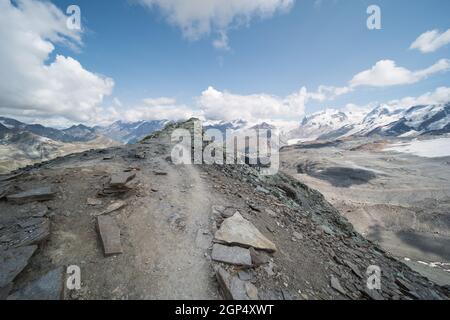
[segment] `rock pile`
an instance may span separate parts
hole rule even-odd
[[[0,300],[7,299],[44,299],[53,297],[62,293],[62,280],[52,281],[45,279],[40,282],[32,283],[26,283],[24,287],[20,288],[12,294],[10,293],[14,287],[14,282],[16,278],[28,265],[32,257],[38,249],[38,246],[48,238],[50,234],[50,220],[47,216],[49,212],[48,206],[39,202],[51,200],[55,198],[55,193],[51,187],[45,186],[14,193],[15,187],[15,180],[22,174],[17,174],[2,178],[1,198],[5,198],[10,205],[15,206],[20,205],[15,213],[9,212],[1,212],[0,218]]]
[[[215,266],[216,272],[216,277],[219,284],[221,293],[225,299],[236,300],[258,300],[258,289],[252,282],[252,268],[256,268],[269,262],[268,253],[274,253],[277,249],[275,244],[265,237],[251,222],[246,220],[237,210],[233,215],[229,216],[230,208],[215,206],[212,209],[217,218],[228,216],[221,224],[214,237],[214,244],[212,248],[211,258],[214,262],[219,263]],[[245,269],[250,269],[250,271],[245,271]]]

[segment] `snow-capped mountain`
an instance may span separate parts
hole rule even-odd
[[[416,136],[424,134],[441,134],[450,132],[450,103],[443,105],[415,106],[405,111],[400,119],[385,126],[374,130],[371,134],[375,134],[394,136]]]
[[[204,130],[213,129],[217,129],[221,131],[221,132],[225,134],[226,130],[236,131],[239,130],[247,128],[250,125],[245,120],[223,121],[219,121],[209,120],[207,121],[203,121],[202,123]]]
[[[289,132],[288,136],[290,144],[303,141],[312,141],[324,137],[324,136],[338,131],[340,136],[353,128],[353,124],[361,122],[365,115],[365,111],[361,110],[343,110],[327,109],[305,117],[299,127]]]
[[[369,136],[373,135],[403,137],[408,136],[414,136],[426,134],[440,134],[450,132],[450,103],[447,104],[406,107],[383,105],[378,106],[369,112],[362,110],[358,111],[338,110],[328,109],[305,117],[299,127],[289,133],[290,143],[295,143],[303,141],[324,140],[329,140],[353,136]]]

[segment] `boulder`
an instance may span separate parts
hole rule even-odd
[[[51,200],[54,198],[55,194],[51,187],[40,187],[42,188],[37,188],[26,191],[19,193],[7,196],[7,200],[10,202],[18,204],[22,204],[30,202],[39,201],[44,201]]]
[[[264,250],[269,252],[273,252],[277,250],[275,244],[269,240],[250,222],[242,217],[242,215],[237,211],[232,217],[225,219],[220,228],[215,235],[215,239],[217,242],[240,246],[248,248],[252,247],[256,249]]]
[[[252,266],[252,262],[249,250],[244,248],[238,247],[230,247],[219,244],[214,244],[211,257],[214,261],[223,262],[229,264],[237,265],[241,266],[250,267]]]
[[[98,231],[100,235],[102,242],[105,256],[109,256],[123,253],[120,236],[120,230],[114,217],[106,216],[98,216],[97,219],[97,223]]]

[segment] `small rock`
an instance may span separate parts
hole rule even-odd
[[[252,266],[252,262],[249,250],[239,247],[231,247],[225,246],[218,244],[214,244],[212,252],[212,259],[215,261],[231,264],[243,266],[250,267]]]
[[[247,295],[248,296],[250,300],[259,300],[258,294],[258,290],[256,287],[256,286],[249,282],[245,282],[245,287]]]
[[[87,198],[86,203],[91,206],[93,206],[102,205],[102,201],[100,199],[92,198]]]

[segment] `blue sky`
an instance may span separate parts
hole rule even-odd
[[[272,95],[283,99],[305,86],[308,91],[316,91],[320,85],[345,87],[355,75],[374,66],[380,60],[393,60],[397,66],[413,71],[426,69],[441,60],[450,58],[450,45],[443,45],[432,52],[425,53],[410,49],[411,44],[424,32],[437,29],[444,32],[450,28],[450,2],[446,0],[370,0],[298,0],[286,9],[276,10],[263,18],[256,13],[244,24],[226,24],[229,50],[215,48],[211,43],[220,36],[221,26],[212,26],[210,32],[200,33],[195,40],[189,39],[176,22],[169,22],[167,10],[156,4],[151,8],[141,4],[152,0],[79,1],[54,0],[54,4],[63,12],[71,4],[77,4],[81,9],[83,31],[80,36],[82,43],[78,52],[61,43],[54,42],[56,49],[50,53],[46,63],[50,65],[57,55],[74,58],[87,71],[113,79],[114,86],[110,93],[105,95],[99,105],[106,108],[116,98],[122,103],[116,108],[125,109],[139,105],[144,99],[166,97],[176,100],[173,104],[198,108],[198,99],[210,85],[218,91],[241,96],[261,94]],[[450,85],[450,74],[445,70],[405,84],[386,86],[361,85],[349,92],[330,99],[310,99],[305,105],[306,114],[328,107],[343,107],[349,103],[363,105],[376,101],[384,102],[409,96],[418,96]],[[367,15],[366,10],[371,3],[381,7],[382,30],[369,30],[366,26]]]

